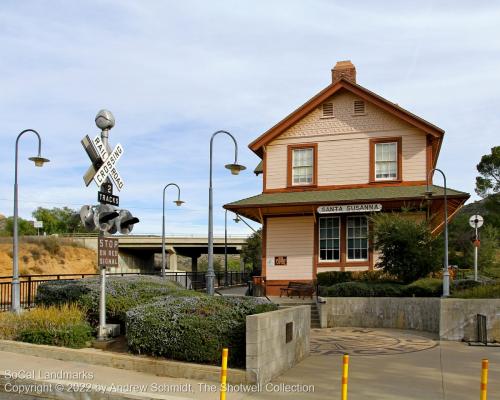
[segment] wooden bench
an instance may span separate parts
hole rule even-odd
[[[314,291],[313,285],[307,283],[299,282],[289,282],[287,288],[280,288],[280,297],[282,297],[283,293],[286,293],[288,297],[293,297],[294,292],[300,297],[301,295],[304,300],[306,296],[310,296],[312,300],[312,298]]]

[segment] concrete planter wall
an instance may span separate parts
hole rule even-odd
[[[289,369],[309,355],[310,347],[310,305],[303,305],[260,314],[246,316],[246,370],[247,382],[253,383],[264,384]],[[287,327],[289,323],[289,334],[287,339]]]
[[[347,297],[345,298],[323,298],[324,303],[318,305],[319,309],[321,327],[357,327],[380,328],[391,328],[426,331],[437,334],[444,340],[476,340],[476,314],[483,314],[487,316],[488,341],[500,341],[500,299],[451,299],[429,298],[391,298],[387,297],[375,298],[367,298]]]

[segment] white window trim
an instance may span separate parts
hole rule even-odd
[[[396,141],[389,141],[391,142],[387,142],[375,143],[373,153],[374,151],[374,161],[373,172],[375,181],[396,181],[400,179],[398,175],[398,168],[400,160],[399,159],[399,143]],[[377,145],[382,145],[384,144],[395,144],[396,146],[396,177],[381,178],[377,178],[376,165],[377,167]]]
[[[316,163],[315,156],[315,150],[313,146],[309,147],[297,148],[292,149],[291,155],[292,159],[291,162],[291,185],[294,186],[310,186],[314,185],[315,161]],[[312,161],[311,170],[312,170],[311,175],[311,182],[308,183],[304,182],[294,182],[294,172],[295,168],[300,168],[298,167],[294,167],[294,154],[296,150],[305,150],[309,148],[312,152],[312,158],[311,156]]]
[[[369,224],[366,216],[364,216],[367,222],[367,258],[363,259],[353,259],[349,258],[348,245],[349,247],[348,240],[349,239],[348,232],[348,219],[354,217],[358,217],[360,216],[351,215],[346,217],[345,228],[345,232],[346,238],[345,242],[346,262],[352,261],[353,262],[362,262],[369,261],[369,253],[370,249],[369,242]]]
[[[342,232],[341,225],[342,221],[340,216],[326,217],[327,216],[323,217],[319,217],[318,220],[318,262],[321,263],[340,263],[341,261],[342,248],[341,243],[341,238]],[[322,218],[335,218],[338,220],[339,226],[338,224],[339,240],[339,258],[337,259],[327,260],[323,260],[322,261],[320,251],[321,253],[321,239],[320,230],[321,232],[319,220],[320,219]]]

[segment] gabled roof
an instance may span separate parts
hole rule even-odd
[[[342,90],[346,90],[403,120],[421,130],[438,138],[440,142],[438,148],[439,149],[445,131],[412,113],[359,85],[344,78],[341,78],[324,89],[294,111],[251,143],[249,144],[249,148],[262,158],[262,150],[265,145],[277,137],[336,93]]]
[[[395,186],[330,190],[318,191],[291,192],[273,193],[265,193],[224,205],[225,209],[237,209],[243,207],[252,207],[277,206],[295,204],[314,204],[344,202],[358,202],[373,201],[423,199],[427,189],[426,185],[417,186]],[[458,198],[466,200],[471,196],[467,193],[448,188],[447,193],[448,198]],[[440,198],[444,195],[444,191],[443,187],[435,185],[430,185],[429,188],[432,192],[434,198]]]

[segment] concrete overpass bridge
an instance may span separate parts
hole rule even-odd
[[[159,267],[157,259],[162,250],[162,239],[160,235],[115,235],[119,240],[119,267],[110,269],[110,272],[129,272],[152,271]],[[182,256],[191,258],[191,271],[197,271],[198,267],[198,258],[202,255],[208,253],[208,238],[205,236],[191,235],[172,235],[165,238],[166,243],[165,247],[167,256],[167,265],[170,271],[178,271],[178,256]],[[231,255],[240,254],[241,250],[247,239],[248,235],[228,235],[227,240],[227,253]],[[97,235],[83,235],[70,236],[76,241],[87,247],[97,251]],[[224,236],[214,236],[214,254],[224,254],[225,241]]]

